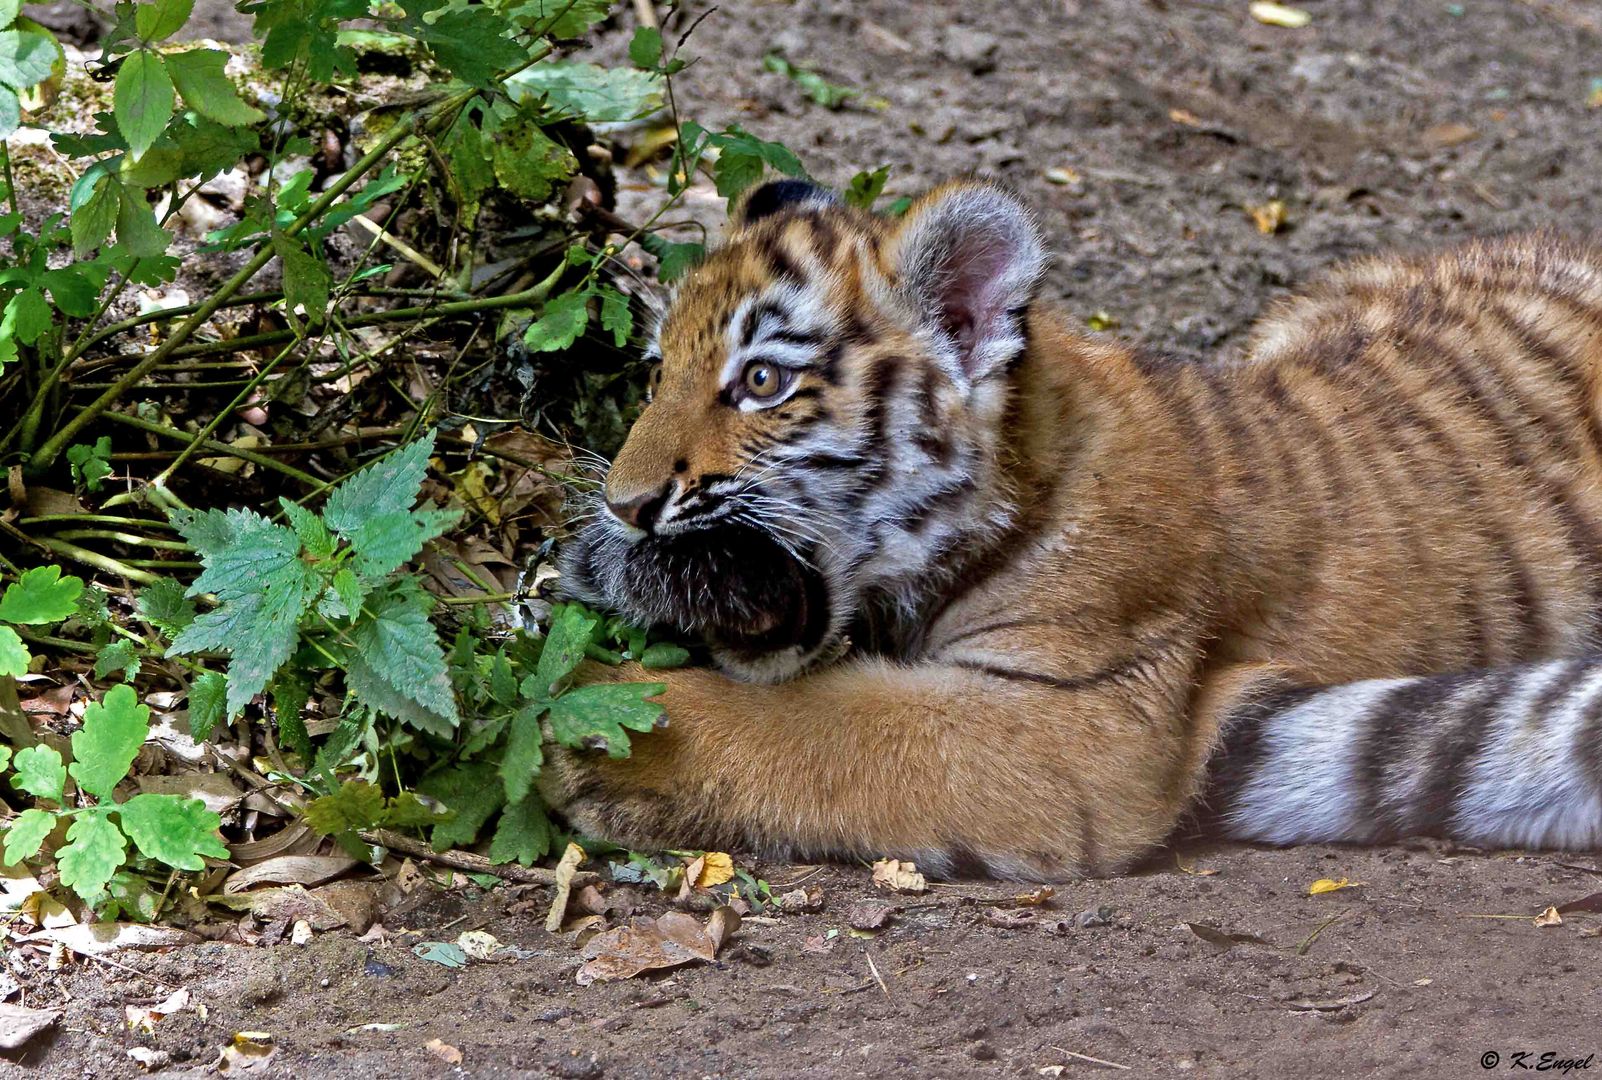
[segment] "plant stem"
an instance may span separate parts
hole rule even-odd
[[[32,543],[63,557],[136,582],[145,585],[153,584],[159,576],[134,567],[108,556],[79,547],[74,544],[48,537],[30,539]]]
[[[247,449],[236,447],[211,439],[205,439],[203,448],[222,455],[235,457],[267,469],[273,470],[314,488],[324,487],[324,481],[310,474],[269,457]],[[196,436],[175,429],[121,413],[107,412],[104,418],[154,434],[186,443],[197,442]]]
[[[252,391],[263,382],[272,371],[286,358],[299,342],[297,341],[286,346],[247,383],[243,386],[229,404],[216,412],[211,420],[195,437],[179,456],[151,481],[152,486],[164,489],[171,477],[202,444],[210,441],[210,437],[227,417],[246,400]]]

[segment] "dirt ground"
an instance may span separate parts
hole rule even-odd
[[[1060,887],[1050,909],[1014,929],[989,909],[1022,887],[960,882],[908,897],[888,928],[866,937],[849,932],[847,910],[873,892],[866,869],[738,864],[780,888],[800,880],[822,888],[824,910],[749,919],[715,963],[581,989],[574,943],[543,932],[544,895],[447,890],[386,927],[446,939],[480,925],[525,958],[448,970],[411,954],[412,936],[367,944],[337,933],[268,948],[207,944],[82,964],[28,989],[31,1005],[65,1005],[63,1022],[0,1075],[134,1076],[126,1048],[147,1045],[172,1054],[165,1076],[205,1070],[234,1030],[271,1032],[278,1051],[256,1075],[352,1077],[475,1075],[754,1077],[1132,1075],[1466,1076],[1537,1069],[1543,1053],[1602,1069],[1602,916],[1578,914],[1541,929],[1530,916],[1602,889],[1596,854],[1495,854],[1427,842],[1373,850],[1313,847],[1284,851],[1202,844],[1158,855],[1142,874]],[[1061,254],[1047,288],[1078,316],[1117,322],[1113,332],[1192,358],[1234,349],[1264,304],[1345,256],[1541,226],[1584,232],[1602,226],[1602,109],[1586,105],[1602,66],[1602,8],[1590,0],[1301,0],[1313,22],[1297,31],[1254,23],[1243,0],[1020,0],[1016,3],[806,0],[725,4],[697,28],[689,52],[710,58],[680,78],[680,107],[710,127],[731,121],[793,146],[819,178],[841,183],[859,168],[892,163],[894,194],[970,169],[1002,175],[1029,197]],[[887,103],[826,114],[760,61],[771,48]],[[151,1036],[127,1033],[122,1010],[182,986],[208,1010],[164,1019]],[[1257,230],[1245,207],[1282,199],[1289,224],[1270,236]],[[212,36],[228,36],[229,11],[200,0]],[[1226,946],[1202,938],[1187,923],[1260,939]],[[436,1037],[463,1052],[453,1069],[423,1047]],[[1361,886],[1309,897],[1314,879],[1345,877]],[[647,914],[666,906],[658,893],[627,891]],[[626,32],[600,46],[621,52]]]

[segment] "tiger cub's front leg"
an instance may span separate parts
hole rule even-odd
[[[1167,835],[1192,791],[1188,780],[1210,748],[1210,735],[1178,739],[1189,687],[1077,689],[1018,682],[967,668],[854,661],[781,685],[739,684],[702,669],[666,672],[668,727],[633,739],[633,756],[616,761],[600,753],[561,753],[548,761],[540,781],[544,795],[578,831],[637,847],[744,848],[793,857],[908,857],[932,874],[1044,879],[1113,871]],[[1156,714],[1173,721],[1153,725]]]

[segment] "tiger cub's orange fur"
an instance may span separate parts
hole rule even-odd
[[[1486,842],[1587,846],[1602,843],[1602,660],[1595,659],[1602,583],[1602,252],[1544,237],[1477,243],[1436,256],[1364,262],[1274,309],[1244,359],[1182,364],[1078,333],[1035,294],[1046,256],[1032,218],[1010,193],[979,182],[941,186],[894,220],[843,207],[821,190],[787,182],[758,190],[724,246],[680,286],[660,329],[661,385],[610,470],[604,514],[569,546],[564,578],[573,595],[709,636],[722,669],[665,672],[668,728],[637,740],[630,759],[570,754],[546,766],[544,793],[580,829],[638,846],[746,846],[799,856],[910,856],[928,871],[1045,878],[1116,870],[1165,837],[1203,799],[1234,835],[1272,840],[1371,840],[1435,829]]]

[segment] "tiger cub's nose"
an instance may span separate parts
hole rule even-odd
[[[608,495],[606,502],[607,508],[617,519],[630,526],[646,532],[650,532],[658,516],[665,505],[673,486],[670,481],[657,491],[625,499],[615,500]]]

